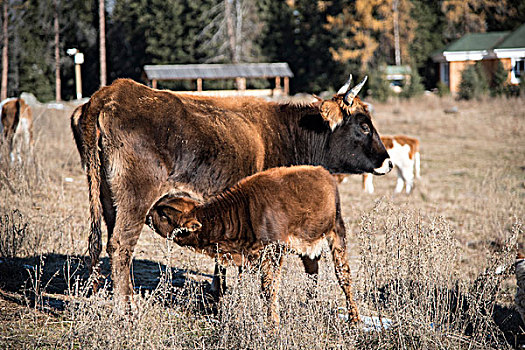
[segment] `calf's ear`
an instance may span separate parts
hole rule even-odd
[[[167,195],[158,200],[154,207],[158,208],[162,208],[164,211],[169,212],[174,214],[186,212],[190,210],[198,204],[195,200],[185,197],[171,196]]]

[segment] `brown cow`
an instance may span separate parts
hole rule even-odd
[[[92,269],[96,272],[97,264],[102,247],[100,222],[103,214],[108,230],[107,250],[111,261],[114,293],[119,296],[132,296],[130,265],[133,252],[149,210],[158,199],[171,192],[185,192],[193,198],[207,198],[231,186],[245,177],[271,167],[307,164],[322,165],[333,173],[363,173],[386,174],[393,166],[373,124],[367,108],[356,95],[365,81],[351,89],[349,80],[332,99],[306,105],[282,104],[250,98],[218,98],[181,95],[168,91],[152,89],[128,79],[120,79],[96,92],[87,103],[77,108],[71,117],[72,131],[88,177],[91,218],[90,251]],[[315,262],[308,262],[304,265],[307,270],[317,266]]]
[[[12,163],[15,159],[15,154],[19,162],[22,162],[21,154],[23,143],[28,151],[32,151],[33,144],[32,111],[31,109],[22,98],[9,98],[0,103],[0,113],[1,125],[0,133],[4,139],[0,141],[6,140],[9,146],[9,152]]]
[[[203,202],[185,197],[169,196],[160,199],[150,211],[146,220],[153,230],[164,237],[172,238],[177,244],[194,248],[212,257],[229,260],[238,266],[259,261],[262,275],[262,291],[269,304],[268,316],[274,323],[279,323],[278,297],[284,248],[288,248],[300,255],[316,261],[320,256],[323,242],[327,241],[332,253],[337,278],[346,298],[350,321],[355,322],[359,321],[357,305],[353,299],[351,288],[351,274],[347,259],[345,226],[341,213],[340,200],[336,182],[329,172],[322,167],[304,166],[294,166],[269,169],[246,178],[222,193]]]

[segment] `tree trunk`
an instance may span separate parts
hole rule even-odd
[[[106,67],[106,50],[105,27],[105,0],[99,0],[99,30],[100,52],[100,86],[107,86],[106,76],[107,78]]]
[[[227,31],[228,38],[230,49],[231,59],[232,63],[238,63],[237,59],[236,48],[236,41],[234,25],[233,8],[232,4],[233,0],[225,0],[225,12]]]
[[[54,20],[55,42],[55,75],[56,81],[55,85],[56,92],[55,97],[56,101],[61,101],[61,88],[60,65],[60,41],[59,30],[58,7],[58,1],[54,0]]]
[[[400,66],[401,64],[400,44],[399,31],[399,15],[398,4],[399,0],[394,0],[393,5],[394,36],[395,58],[395,62],[396,66]]]
[[[2,60],[2,73],[1,84],[0,99],[3,100],[7,98],[8,69],[8,45],[9,41],[8,34],[8,0],[3,0],[3,37]]]

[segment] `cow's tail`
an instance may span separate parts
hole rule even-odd
[[[91,228],[89,238],[90,270],[94,275],[95,281],[97,280],[98,270],[98,263],[102,247],[101,226],[102,206],[100,198],[101,172],[101,163],[99,151],[100,131],[98,120],[98,110],[94,114],[89,102],[76,108],[71,117],[71,125],[76,144],[81,157],[81,161],[87,176],[89,193]]]
[[[417,179],[420,179],[420,154],[419,147],[419,143],[418,141],[415,145],[414,161],[415,175]]]

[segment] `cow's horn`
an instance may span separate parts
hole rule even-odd
[[[352,75],[351,73],[346,83],[339,89],[337,93],[338,95],[345,94],[348,90],[351,84],[352,79]]]
[[[368,77],[366,75],[365,78],[357,85],[353,88],[345,95],[344,100],[348,105],[352,105],[352,103],[354,99],[358,94],[367,80]]]

